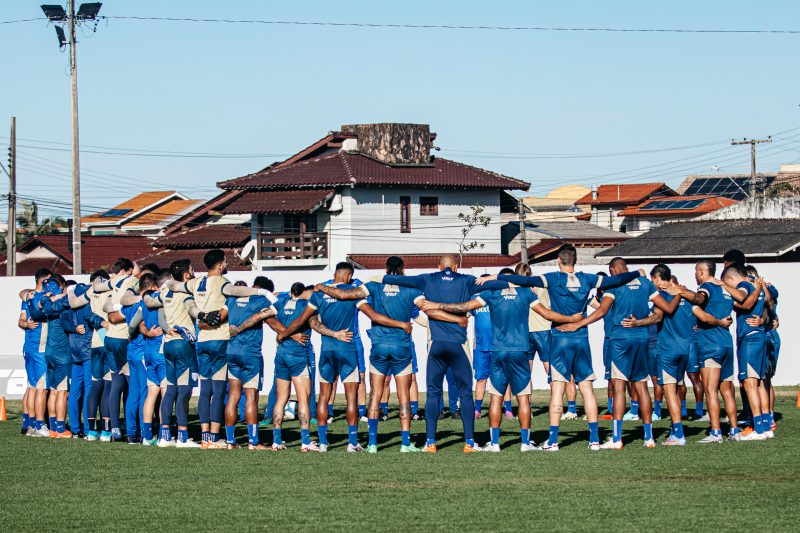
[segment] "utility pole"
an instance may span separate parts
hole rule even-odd
[[[524,264],[528,264],[528,255],[526,234],[525,211],[524,203],[522,198],[518,199],[519,221],[519,227],[521,239],[521,262]]]
[[[751,175],[749,191],[750,198],[755,199],[758,192],[757,182],[756,161],[756,144],[765,143],[772,143],[771,135],[765,139],[744,139],[740,141],[731,140],[731,145],[742,145],[749,144],[751,147]],[[761,189],[761,194],[764,195],[766,187]]]
[[[73,219],[72,236],[73,273],[77,275],[82,274],[81,239],[80,188],[79,141],[78,110],[77,79],[77,69],[75,27],[75,0],[69,0],[69,10],[68,15],[69,31],[71,89],[72,142],[72,215]]]
[[[9,183],[8,206],[8,213],[6,253],[7,259],[6,276],[16,276],[16,122],[15,117],[11,117],[10,133],[9,164]]]

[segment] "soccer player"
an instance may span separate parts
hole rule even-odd
[[[344,386],[347,405],[346,412],[348,427],[348,440],[347,453],[364,451],[358,442],[358,389],[359,381],[357,348],[351,341],[354,318],[359,310],[372,320],[373,324],[402,328],[411,333],[411,323],[401,323],[377,312],[364,300],[338,300],[321,291],[321,287],[317,286],[306,307],[277,337],[279,343],[283,342],[292,335],[303,328],[307,322],[323,334],[319,364],[320,382],[320,394],[317,413],[318,423],[319,452],[327,452],[329,445],[327,437],[327,408],[334,381],[339,378]],[[352,288],[351,283],[353,268],[348,262],[339,262],[336,267],[333,287],[345,290]]]
[[[158,435],[154,436],[152,426],[156,406],[159,396],[163,398],[166,387],[166,376],[165,361],[163,352],[164,328],[168,328],[163,309],[150,309],[143,301],[141,305],[142,323],[139,327],[144,336],[144,357],[146,392],[142,409],[142,444],[148,446],[157,445]],[[143,295],[154,295],[159,287],[171,278],[171,272],[167,269],[159,269],[155,279],[155,287],[143,291]]]
[[[545,451],[558,451],[558,436],[561,415],[563,411],[563,397],[566,385],[573,377],[578,386],[584,401],[584,406],[590,430],[589,449],[596,452],[600,447],[597,425],[597,404],[592,385],[595,378],[592,367],[587,329],[579,322],[560,326],[560,328],[571,327],[567,330],[552,328],[550,367],[551,389],[548,441],[538,449]],[[520,286],[546,288],[550,296],[551,310],[565,316],[584,312],[592,290],[597,288],[608,289],[622,285],[636,279],[639,273],[626,273],[615,276],[602,277],[598,275],[575,271],[577,252],[574,246],[567,244],[559,250],[557,262],[559,271],[532,277],[513,275],[502,275],[497,279]]]
[[[428,302],[421,303],[422,311],[439,310],[455,314],[465,313],[485,306],[489,306],[493,336],[493,350],[491,354],[489,388],[491,398],[489,410],[490,442],[482,450],[489,452],[499,452],[500,424],[502,416],[502,400],[509,386],[518,403],[518,414],[521,430],[521,452],[527,452],[537,449],[530,439],[531,414],[530,410],[531,376],[528,354],[530,350],[528,315],[531,308],[548,320],[558,323],[576,322],[582,318],[582,313],[577,312],[571,316],[565,316],[548,309],[538,302],[536,294],[528,288],[517,288],[513,286],[505,289],[483,291],[471,301],[455,304]],[[500,274],[514,274],[512,269],[502,269]]]
[[[24,360],[27,379],[27,386],[23,402],[23,428],[28,436],[49,436],[49,430],[44,429],[44,420],[47,397],[46,376],[47,367],[44,353],[47,333],[42,324],[44,317],[39,311],[39,319],[34,319],[31,312],[36,313],[23,298],[17,326],[25,332],[25,339],[23,347]],[[49,269],[39,269],[35,274],[35,288],[31,297],[41,298],[43,281],[53,275]],[[27,412],[27,421],[25,417]]]
[[[492,328],[492,323],[488,304],[471,311],[474,319],[474,345],[472,362],[474,370],[475,387],[474,400],[475,405],[474,416],[477,420],[481,415],[482,405],[486,389],[486,383],[489,377],[491,358],[493,333]]]
[[[766,385],[769,395],[769,418],[771,422],[770,429],[774,431],[776,428],[774,413],[775,391],[772,385],[772,378],[774,377],[780,352],[781,342],[780,336],[778,332],[779,322],[777,311],[779,292],[774,285],[767,283],[765,290],[766,318],[765,327],[767,338],[767,357],[768,363]],[[748,264],[747,268],[749,276],[752,278],[758,277],[758,272],[754,266]]]
[[[263,294],[273,304],[277,299],[270,291],[240,286],[235,286],[224,277],[227,272],[227,264],[224,251],[214,248],[205,254],[204,261],[208,275],[181,283],[173,280],[166,283],[166,288],[174,292],[184,292],[193,295],[198,311],[198,320],[210,327],[200,329],[196,343],[200,382],[200,396],[198,402],[198,411],[203,439],[201,446],[210,449],[225,449],[227,444],[219,440],[219,433],[224,417],[227,376],[227,343],[230,337],[230,330],[227,324],[223,324],[222,315],[227,296],[240,298]]]
[[[764,283],[760,277],[751,282],[748,277],[744,265],[732,264],[723,270],[722,279],[728,286],[734,287],[746,297],[757,292],[756,301],[749,305],[751,298],[747,298],[744,302],[734,304],[737,325],[736,329],[737,337],[738,380],[744,385],[753,419],[754,431],[740,436],[740,440],[765,440],[773,437],[769,412],[769,396],[765,382],[767,375],[767,339],[764,325],[751,326],[747,321],[748,318],[760,319],[765,308]]]

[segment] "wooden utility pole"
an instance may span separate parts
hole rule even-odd
[[[6,249],[7,262],[6,273],[7,276],[16,276],[16,122],[15,117],[11,117],[10,133],[9,164],[9,183],[8,206],[7,238]]]
[[[73,220],[72,235],[73,274],[82,274],[81,247],[81,225],[80,202],[80,180],[79,147],[78,106],[77,83],[76,36],[75,25],[76,21],[75,14],[75,0],[69,0],[68,14],[70,58],[71,90],[72,141],[72,216]]]
[[[528,258],[527,241],[526,234],[525,213],[525,209],[523,199],[520,198],[518,201],[519,219],[519,228],[521,239],[521,262],[524,264],[528,264],[529,259]]]
[[[749,191],[750,198],[754,199],[758,193],[758,188],[756,166],[756,144],[763,143],[772,143],[771,136],[766,139],[744,139],[740,141],[731,140],[731,145],[742,145],[749,144],[751,147],[751,175]],[[761,194],[765,194],[766,187],[762,187]]]

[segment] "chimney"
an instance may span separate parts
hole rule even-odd
[[[349,149],[356,144],[356,151],[389,165],[427,165],[431,163],[430,151],[432,146],[432,138],[429,125],[423,124],[379,123],[369,124],[341,125],[341,132],[355,134],[358,143],[346,143],[343,149]]]

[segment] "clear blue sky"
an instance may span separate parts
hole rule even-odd
[[[249,173],[305,146],[344,123],[386,121],[430,123],[444,156],[531,181],[534,194],[543,194],[558,184],[655,181],[677,184],[687,172],[706,172],[716,163],[725,171],[748,171],[748,147],[729,147],[730,137],[763,136],[800,127],[800,69],[800,35],[754,35],[554,32],[320,27],[110,20],[101,22],[96,33],[79,33],[78,55],[82,145],[167,151],[264,154],[254,158],[181,158],[83,154],[85,211],[108,207],[142,189],[173,188],[200,199],[214,195],[214,182]],[[794,1],[548,2],[404,2],[107,1],[100,14],[181,17],[387,23],[651,28],[800,29],[800,3]],[[0,89],[0,144],[6,147],[8,116],[17,116],[19,145],[65,149],[69,145],[39,144],[20,139],[70,143],[68,53],[59,53],[54,30],[44,21],[0,25],[3,73]],[[19,194],[69,202],[69,152],[20,147]],[[800,161],[800,128],[761,149],[760,170],[775,170],[781,162]],[[0,21],[41,16],[39,1],[2,2]],[[588,154],[637,151],[714,143],[691,149],[608,157],[536,158],[525,154]],[[105,181],[106,173],[125,177]]]

